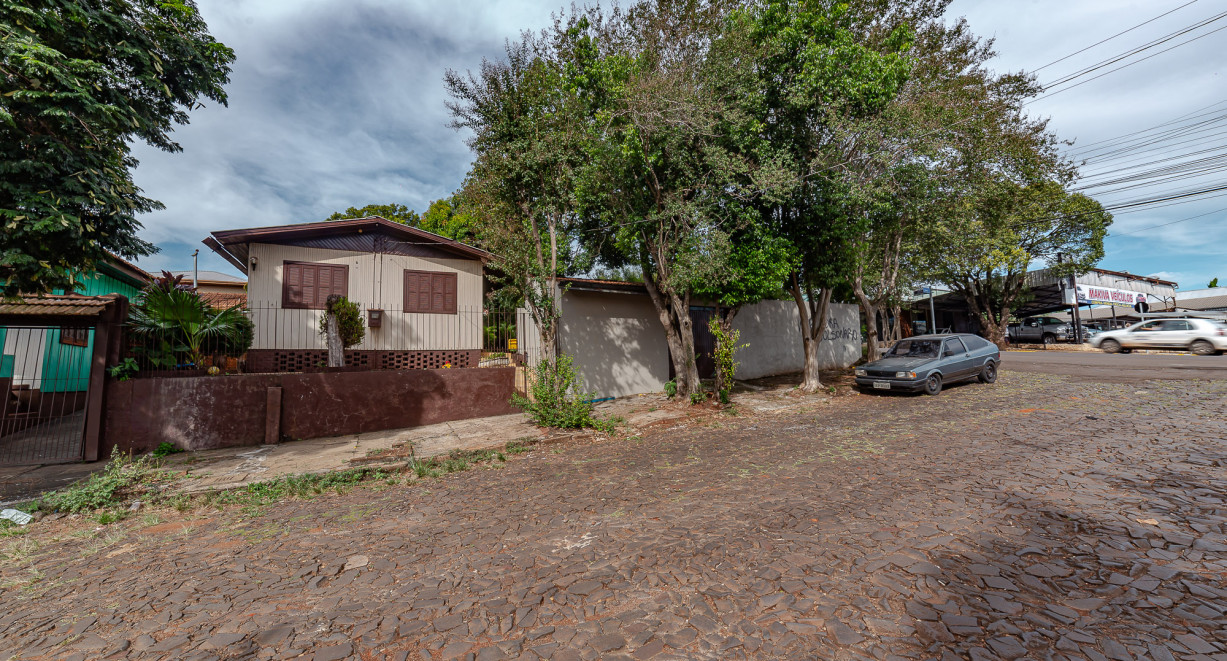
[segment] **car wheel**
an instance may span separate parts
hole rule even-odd
[[[997,369],[996,364],[992,361],[987,361],[978,377],[981,383],[990,384],[994,383],[997,379]]]
[[[1100,348],[1107,353],[1116,353],[1120,352],[1122,348],[1120,343],[1113,339],[1106,339],[1101,343]]]
[[[942,389],[942,379],[940,375],[935,373],[930,375],[927,379],[924,386],[924,394],[934,396],[940,393]]]
[[[1056,339],[1055,335],[1049,334],[1045,334],[1042,338],[1042,344],[1046,347],[1056,344]]]
[[[1202,356],[1207,356],[1216,354],[1217,352],[1215,348],[1209,341],[1203,340],[1196,340],[1190,345],[1190,349],[1194,354]]]

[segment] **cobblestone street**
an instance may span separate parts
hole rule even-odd
[[[697,424],[653,429],[640,438],[543,444],[502,464],[405,485],[367,487],[263,508],[166,512],[156,525],[139,516],[99,529],[85,520],[46,521],[25,536],[1,538],[0,658],[211,658],[418,659],[773,658],[852,659],[1227,659],[1227,381],[1173,380],[1123,383],[1007,370],[996,385],[957,385],[934,397],[855,395],[820,399],[782,413],[711,417]]]

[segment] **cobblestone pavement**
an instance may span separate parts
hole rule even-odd
[[[821,659],[1227,659],[1227,480],[1227,381],[1088,383],[1044,374],[1004,372],[998,384],[951,387],[937,398],[863,395],[838,397],[779,413],[705,419],[699,424],[654,430],[637,439],[580,441],[540,447],[503,465],[409,485],[366,488],[252,510],[197,511],[154,525],[138,516],[98,531],[61,519],[19,538],[0,538],[5,555],[0,575],[0,658],[208,658],[525,659],[808,658]]]

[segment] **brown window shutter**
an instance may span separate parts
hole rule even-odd
[[[404,270],[404,311],[418,313],[457,314],[457,274],[453,273]]]
[[[447,309],[444,304],[445,293],[447,278],[443,273],[432,273],[431,278],[431,313],[438,314],[446,313]]]
[[[282,308],[321,309],[325,307],[328,296],[335,293],[347,297],[348,266],[297,262],[283,262],[283,285]]]
[[[444,274],[444,309],[441,311],[448,314],[457,314],[457,274]]]
[[[348,298],[348,266],[337,266],[333,268],[336,272],[334,281],[336,285],[334,292],[344,297]]]
[[[419,277],[417,272],[408,270],[404,270],[403,308],[405,312],[418,312],[418,305]]]
[[[283,266],[283,281],[282,306],[286,308],[300,308],[305,307],[302,288],[302,266],[298,264],[286,263]]]

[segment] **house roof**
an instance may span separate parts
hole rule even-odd
[[[113,253],[108,252],[108,262],[99,262],[97,268],[102,271],[111,271],[110,275],[129,280],[130,284],[139,289],[145,286],[154,280],[153,276],[133,263]]]
[[[1143,276],[1126,272],[1109,270],[1097,268],[1090,269],[1101,274],[1118,277],[1130,280],[1136,280],[1148,282],[1154,284],[1165,285],[1174,287],[1178,287],[1178,283],[1147,276]]]
[[[1227,310],[1227,291],[1222,294],[1214,296],[1200,296],[1192,298],[1177,297],[1175,301],[1175,308],[1179,310],[1198,310],[1202,311],[1219,310]],[[1166,306],[1162,309],[1169,309],[1171,306]]]
[[[641,282],[620,281],[570,277],[561,277],[557,280],[569,289],[579,291],[599,291],[629,293],[646,293],[646,286]]]
[[[99,296],[84,296],[72,294],[68,295],[25,296],[17,299],[0,299],[0,318],[11,317],[33,318],[44,317],[59,317],[88,318],[99,316],[113,303],[117,300],[118,296],[111,294]]]
[[[311,241],[314,246],[341,250],[370,251],[385,249],[381,247],[373,249],[361,241],[345,240],[349,237],[376,235],[392,240],[386,247],[393,249],[418,247],[423,250],[433,250],[462,258],[486,261],[494,257],[488,252],[424,230],[374,216],[369,217],[297,224],[215,231],[203,242],[246,275],[249,260],[248,247],[249,243],[291,243]]]
[[[237,306],[241,307],[246,305],[247,301],[247,297],[246,293],[230,292],[200,292],[199,297],[215,309],[226,309]]]
[[[209,270],[199,270],[200,283],[221,284],[244,284],[248,281],[244,278],[221,272]],[[178,270],[169,272],[173,275],[184,276],[184,281],[191,281],[195,273],[193,270]]]

